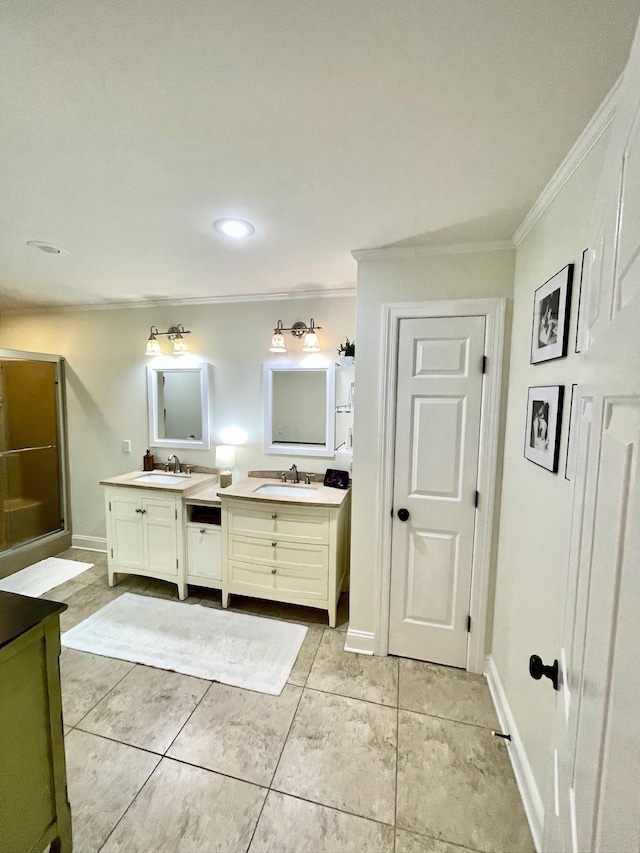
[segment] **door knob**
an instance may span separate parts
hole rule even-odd
[[[409,511],[405,508],[401,508],[397,511],[397,515],[398,519],[404,522],[408,520],[410,516],[410,515]]]
[[[529,672],[532,678],[536,680],[540,680],[544,676],[548,678],[552,681],[555,690],[559,690],[559,672],[558,659],[554,660],[553,665],[544,665],[542,659],[537,655],[531,655],[529,662]]]

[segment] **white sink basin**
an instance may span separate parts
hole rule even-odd
[[[175,484],[186,481],[188,479],[186,476],[182,476],[175,474],[167,473],[161,474],[149,473],[135,479],[133,482],[137,483],[160,484]]]
[[[317,490],[313,487],[293,485],[285,485],[267,484],[259,487],[255,490],[256,494],[279,496],[284,496],[302,498],[311,497]]]

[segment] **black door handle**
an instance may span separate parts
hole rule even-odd
[[[542,659],[537,655],[531,655],[529,662],[529,672],[532,678],[539,680],[544,676],[548,678],[552,681],[555,690],[559,690],[559,672],[558,659],[554,660],[553,665],[544,665]]]
[[[404,522],[408,520],[410,516],[410,515],[409,511],[405,508],[401,508],[397,511],[397,515],[398,519]]]

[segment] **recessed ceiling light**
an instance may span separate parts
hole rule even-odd
[[[241,238],[249,236],[255,232],[254,226],[250,223],[243,220],[231,218],[226,218],[218,220],[214,224],[214,228],[224,235],[237,238]]]
[[[69,251],[65,249],[43,241],[27,241],[28,246],[49,254],[62,255],[69,254]]]

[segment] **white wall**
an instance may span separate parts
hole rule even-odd
[[[371,634],[375,632],[375,612],[377,591],[374,587],[375,568],[379,563],[377,529],[386,521],[376,503],[379,484],[380,462],[378,455],[382,413],[379,402],[379,392],[384,356],[381,349],[382,306],[386,303],[452,299],[510,297],[512,293],[514,268],[514,251],[504,250],[470,253],[415,256],[409,250],[406,257],[387,260],[360,260],[358,268],[356,376],[355,381],[356,399],[354,421],[354,481],[352,501],[352,525],[350,630]]]
[[[538,789],[544,802],[555,694],[549,681],[534,682],[527,673],[530,654],[537,654],[551,664],[558,655],[565,588],[571,503],[571,484],[564,478],[571,386],[579,382],[578,357],[574,352],[581,256],[586,245],[589,217],[606,141],[601,138],[517,249],[509,382],[492,655]],[[536,365],[529,365],[534,290],[571,261],[575,266],[568,357]],[[565,385],[565,397],[561,439],[559,472],[555,475],[523,458],[527,392],[529,385]]]
[[[102,491],[98,480],[141,468],[148,441],[145,345],[152,323],[162,331],[179,322],[193,333],[187,339],[190,351],[213,365],[212,396],[212,447],[210,451],[178,451],[180,460],[213,467],[215,463],[215,445],[224,443],[218,435],[225,426],[239,426],[248,432],[247,444],[237,448],[234,479],[240,479],[250,469],[282,469],[296,462],[301,471],[323,472],[333,461],[263,454],[262,364],[274,360],[302,360],[302,342],[286,334],[288,355],[275,356],[267,350],[278,318],[286,328],[299,320],[309,323],[311,317],[324,328],[318,335],[324,355],[337,361],[337,345],[347,336],[354,337],[355,297],[328,297],[187,306],[31,313],[1,317],[0,334],[4,348],[61,354],[66,360],[66,380],[73,535],[99,538],[106,535]],[[132,440],[132,454],[123,454],[122,439]],[[167,458],[172,449],[155,450],[156,460]],[[164,352],[171,352],[166,338],[160,340]]]

